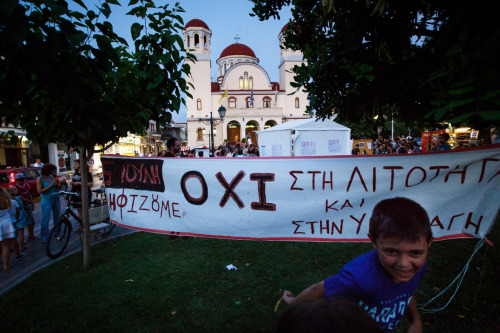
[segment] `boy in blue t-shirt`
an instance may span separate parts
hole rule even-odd
[[[391,332],[395,327],[404,313],[410,324],[408,332],[422,332],[422,325],[413,295],[427,268],[426,257],[432,241],[432,233],[428,216],[425,210],[417,203],[408,199],[399,197],[381,201],[374,208],[370,221],[368,236],[373,244],[375,250],[361,255],[345,265],[337,274],[311,286],[303,291],[296,297],[289,291],[285,290],[282,298],[288,305],[312,299],[329,298],[347,298],[357,303],[375,319],[384,332]]]

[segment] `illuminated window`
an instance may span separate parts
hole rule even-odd
[[[264,97],[263,100],[263,107],[266,108],[270,108],[271,106],[271,99],[268,97]]]
[[[197,131],[197,141],[203,141],[203,132],[202,128],[198,128]]]
[[[201,110],[202,108],[202,103],[201,99],[197,99],[197,110]]]
[[[195,34],[194,37],[194,46],[197,47],[198,47],[200,43],[200,39],[198,34]]]
[[[241,76],[240,75],[239,82],[239,89],[242,89],[240,90],[244,89],[244,78]]]
[[[300,106],[300,102],[298,97],[296,97],[295,100],[295,108],[299,108]]]
[[[249,89],[248,74],[246,71],[244,74],[244,90],[248,90]]]
[[[236,108],[236,98],[232,97],[228,99],[228,107],[231,108]]]

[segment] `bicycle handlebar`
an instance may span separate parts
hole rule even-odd
[[[60,191],[59,190],[58,194],[66,194],[71,195],[80,196],[80,194],[76,192]]]

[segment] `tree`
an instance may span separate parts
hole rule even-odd
[[[128,132],[143,133],[147,127],[151,118],[161,125],[171,121],[171,111],[178,111],[181,103],[185,104],[182,93],[189,95],[184,75],[189,75],[189,65],[183,62],[185,57],[196,60],[189,52],[184,56],[183,38],[176,32],[183,29],[183,22],[179,14],[182,10],[177,2],[171,9],[168,5],[156,7],[152,0],[130,0],[128,15],[139,20],[131,25],[131,33],[134,43],[132,52],[124,38],[116,33],[108,20],[111,14],[111,5],[120,5],[117,0],[102,0],[93,8],[88,8],[82,0],[76,0],[71,4],[78,9],[71,9],[66,0],[3,0],[0,5],[0,113],[9,123],[23,127],[27,132],[28,138],[35,143],[64,142],[70,147],[79,147],[82,165],[86,165],[87,153],[92,153],[95,146],[118,142],[118,138],[127,136]],[[90,268],[90,239],[88,215],[87,187],[82,186],[84,233],[84,268]],[[87,174],[82,171],[82,182],[86,183]]]
[[[397,107],[403,120],[409,122],[427,120],[431,122],[448,121],[457,124],[465,121],[477,128],[500,121],[500,87],[498,58],[500,54],[500,29],[496,23],[495,11],[489,11],[486,1],[475,2],[447,0],[435,1],[419,0],[403,1],[387,0],[361,1],[339,0],[250,0],[254,3],[253,14],[263,20],[279,17],[279,10],[285,6],[292,5],[293,20],[285,31],[285,46],[303,52],[307,64],[294,67],[295,87],[304,89],[308,92],[310,102],[309,111],[315,110],[317,116],[323,118],[335,112],[352,121],[364,117],[371,120],[374,116],[390,116],[392,108]]]

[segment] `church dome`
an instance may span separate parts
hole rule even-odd
[[[219,59],[222,58],[232,56],[246,56],[256,58],[255,54],[251,48],[243,44],[238,43],[234,43],[225,48],[220,55]]]
[[[203,21],[199,19],[192,19],[185,25],[185,29],[190,28],[188,27],[199,28],[204,28],[208,30],[210,30],[207,24]]]

